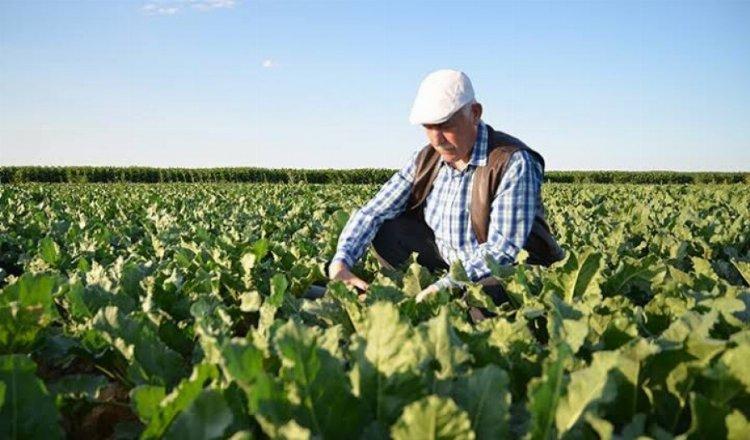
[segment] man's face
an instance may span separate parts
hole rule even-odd
[[[430,143],[441,156],[446,163],[452,164],[459,160],[468,161],[473,146],[476,140],[477,132],[477,125],[482,113],[482,108],[480,104],[476,103],[471,105],[471,111],[468,115],[462,109],[457,112],[448,120],[440,124],[423,124]]]

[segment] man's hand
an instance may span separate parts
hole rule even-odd
[[[367,283],[352,273],[345,263],[341,261],[335,261],[329,265],[329,279],[336,281],[341,281],[345,284],[356,288],[362,291],[366,291],[369,287]]]
[[[419,303],[423,301],[428,297],[433,294],[437,293],[440,289],[433,284],[424,289],[418,294],[416,298],[416,302]]]

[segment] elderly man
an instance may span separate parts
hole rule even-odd
[[[470,279],[486,286],[484,290],[498,303],[503,300],[502,290],[493,282],[487,262],[488,257],[501,265],[513,264],[521,248],[527,248],[530,263],[548,265],[563,258],[563,253],[551,235],[545,219],[540,193],[544,170],[544,158],[516,138],[495,130],[481,120],[483,106],[476,102],[471,82],[464,73],[452,70],[439,70],[428,75],[420,85],[410,116],[410,123],[424,126],[430,144],[417,151],[403,168],[391,177],[376,195],[350,218],[339,239],[337,249],[328,269],[328,277],[365,291],[369,285],[350,271],[371,242],[377,258],[386,266],[399,267],[414,252],[418,253],[417,261],[431,270],[448,269],[453,262],[460,261]],[[448,274],[419,294],[420,299],[443,288],[449,288],[458,284]]]

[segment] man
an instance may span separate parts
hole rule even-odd
[[[460,261],[470,279],[486,286],[484,290],[498,303],[503,300],[502,290],[490,275],[487,258],[503,265],[513,264],[520,249],[527,247],[532,263],[548,265],[563,258],[563,253],[551,235],[545,221],[540,191],[544,172],[544,159],[516,138],[494,130],[481,120],[482,106],[476,102],[471,82],[464,73],[453,70],[439,70],[428,75],[420,85],[410,116],[410,123],[424,126],[429,144],[414,154],[409,162],[386,183],[376,195],[350,218],[339,239],[336,252],[329,266],[328,277],[364,291],[369,285],[350,271],[371,242],[377,258],[386,266],[400,267],[414,251],[418,253],[418,262],[431,270],[448,269],[453,262]],[[459,285],[448,274],[419,293],[418,301],[440,289]]]

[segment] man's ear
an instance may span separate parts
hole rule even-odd
[[[481,104],[479,103],[476,103],[472,104],[472,123],[476,126],[481,118],[483,109]]]

